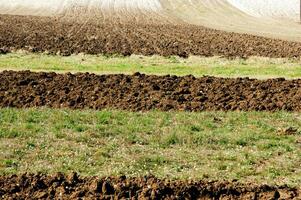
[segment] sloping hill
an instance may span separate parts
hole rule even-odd
[[[233,32],[244,33],[288,40],[301,41],[301,25],[295,21],[297,21],[296,16],[297,11],[293,12],[289,15],[290,11],[295,7],[300,7],[294,0],[284,1],[288,6],[281,12],[279,12],[279,4],[271,8],[271,0],[265,4],[258,4],[259,0],[255,1],[248,1],[250,3],[241,3],[240,5],[238,1],[230,0],[189,0],[191,1],[183,0],[162,0],[163,7],[168,10],[170,15],[177,17],[188,23],[205,26],[211,28]],[[271,11],[261,12],[265,9],[261,6],[264,5]],[[246,7],[253,5],[247,13]],[[249,13],[253,11],[254,17]],[[242,10],[238,9],[240,6]],[[258,16],[255,16],[256,12]]]
[[[0,0],[0,14],[23,15],[56,16],[61,19],[68,19],[73,18],[85,22],[90,20],[97,22],[112,21],[120,23],[126,22],[147,24],[184,24],[182,23],[204,26],[210,28],[231,32],[242,33],[273,38],[301,42],[301,26],[298,22],[299,0],[289,0],[285,1],[279,0],[214,0],[42,0],[38,1],[30,0]]]

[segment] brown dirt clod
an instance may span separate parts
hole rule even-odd
[[[41,72],[37,73],[26,71],[14,72],[16,71],[4,71],[0,73],[0,107],[15,107],[19,108],[38,107],[66,108],[79,109],[87,108],[94,109],[102,109],[109,108],[134,111],[147,111],[155,109],[165,111],[173,110],[180,111],[190,111],[219,110],[228,111],[232,110],[249,111],[277,111],[281,110],[292,111],[301,111],[301,79],[292,80],[278,79],[259,80],[246,78],[221,78],[204,76],[206,77],[196,78],[192,76],[177,77],[168,75],[164,76],[146,75],[138,73],[131,75],[115,74],[117,75],[99,75],[86,73],[66,74],[61,74]],[[295,130],[288,129],[284,132],[289,133]]]
[[[22,174],[24,175],[0,176],[0,199],[83,199],[113,199],[186,199],[300,199],[300,192],[298,189],[285,186],[274,186],[247,184],[243,184],[236,181],[229,182],[229,181],[220,182],[212,181],[172,181],[163,179],[159,179],[151,176],[136,178],[116,177],[107,177],[103,178],[93,177],[80,178],[77,174],[70,175],[76,177],[71,184],[69,180],[70,177],[60,174],[49,176],[42,174]],[[103,185],[101,190],[95,189],[95,183]]]

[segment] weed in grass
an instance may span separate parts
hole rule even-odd
[[[180,143],[180,141],[177,135],[175,134],[177,133],[171,133],[169,136],[168,134],[166,138],[164,138],[163,143],[163,147],[168,147],[172,145],[174,145]]]
[[[161,156],[157,155],[153,156],[143,156],[137,160],[135,164],[135,168],[139,171],[140,170],[146,171],[150,171],[154,170],[158,167],[159,167],[168,163],[168,160],[165,158]]]

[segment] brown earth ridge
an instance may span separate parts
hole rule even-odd
[[[19,108],[44,107],[82,109],[86,108],[95,109],[103,109],[110,108],[134,111],[142,111],[157,110],[168,111],[172,110],[179,111],[204,111],[217,110],[228,111],[232,110],[249,111],[277,111],[281,110],[292,111],[301,111],[301,79],[291,80],[286,80],[282,78],[264,80],[260,80],[245,78],[228,78],[206,77],[196,78],[192,75],[181,77],[167,75],[165,76],[146,75],[138,73],[131,75],[116,74],[114,75],[99,75],[86,73],[66,74],[57,74],[53,72],[42,72],[36,73],[28,71],[4,71],[0,73],[0,107],[15,107]]]
[[[190,55],[236,57],[246,58],[251,56],[301,58],[301,43],[267,38],[245,34],[231,33],[183,23],[174,24],[167,21],[155,24],[155,20],[149,19],[134,21],[130,23],[125,21],[114,19],[108,20],[77,16],[65,17],[12,16],[8,15],[0,15],[0,53],[21,49],[33,52],[47,52],[51,54],[55,54],[68,55],[80,53],[95,54],[119,54],[127,56],[132,54],[145,55],[161,55],[166,56],[177,55],[182,57],[186,57]]]
[[[83,178],[74,173],[67,176],[60,173],[51,176],[42,174],[29,174],[5,176],[0,176],[0,195],[1,199],[300,199],[300,190],[296,188],[291,188],[287,186],[271,186],[265,185],[243,184],[236,181],[227,182],[203,181],[172,181],[165,179],[161,179],[151,176],[147,176],[139,178],[128,178],[124,176],[118,177],[108,177],[104,178],[92,177]]]

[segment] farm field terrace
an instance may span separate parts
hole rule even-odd
[[[65,73],[70,72],[74,73],[79,72],[87,72],[99,74],[133,74],[137,72],[156,75],[166,75],[170,74],[179,76],[183,76],[192,74],[196,77],[207,76],[227,77],[231,78],[242,77],[247,77],[260,79],[275,78],[282,77],[288,79],[292,79],[301,78],[301,59],[275,58],[253,57],[246,59],[236,58],[230,59],[219,57],[209,57],[191,56],[187,58],[183,58],[176,56],[165,57],[159,56],[148,56],[134,55],[130,56],[112,55],[111,56],[79,54],[65,57],[57,55],[52,55],[32,53],[19,51],[14,53],[4,54],[0,54],[0,71],[7,70],[13,70],[17,71],[26,70],[37,72],[41,71],[50,72]]]

